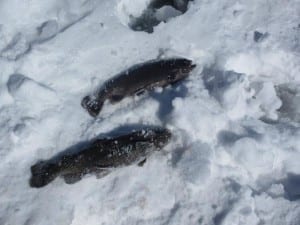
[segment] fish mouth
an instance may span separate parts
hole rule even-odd
[[[187,75],[196,67],[196,64],[191,64],[179,70],[182,74]]]
[[[163,147],[169,143],[172,136],[172,134],[170,130],[166,129],[160,129],[162,130],[157,130],[155,136],[154,141],[154,145],[155,143],[156,147],[161,148]]]
[[[196,66],[196,64],[191,64],[190,67],[191,70],[195,68]]]
[[[193,68],[196,68],[196,64],[192,64],[186,69],[186,73],[188,73],[188,74],[195,69]]]

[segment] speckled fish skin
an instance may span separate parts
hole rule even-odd
[[[113,78],[109,80],[91,95],[84,97],[81,103],[82,107],[88,111],[90,115],[94,117],[98,115],[102,108],[104,101],[108,100],[112,103],[121,101],[124,97],[131,96],[144,90],[150,90],[156,87],[163,87],[177,82],[187,77],[191,71],[196,67],[191,60],[183,58],[170,58],[172,59],[154,60],[133,66],[117,75]]]
[[[145,129],[137,131],[124,135],[113,138],[99,139],[93,142],[87,147],[76,153],[63,155],[58,158],[54,158],[36,163],[36,164],[31,167],[31,173],[30,186],[38,188],[46,185],[59,176],[67,177],[70,176],[80,177],[88,173],[97,172],[107,172],[108,169],[125,166],[143,161],[152,151],[159,150],[165,146],[169,141],[171,137],[171,133],[168,129],[162,128],[154,128],[152,129]]]

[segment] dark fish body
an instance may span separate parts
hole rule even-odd
[[[112,104],[113,103],[121,101],[124,97],[129,96],[136,94],[145,90],[150,90],[156,87],[164,87],[170,84],[175,83],[187,77],[191,71],[195,66],[192,61],[184,58],[170,58],[172,59],[156,60],[150,61],[140,64],[134,66],[122,72],[110,80],[109,80],[94,93],[92,95],[84,97],[81,104],[87,110],[91,116],[97,116],[101,109],[105,100],[109,100]]]
[[[171,137],[171,134],[169,130],[161,128],[146,129],[134,132],[113,138],[98,139],[82,150],[75,153],[70,153],[44,161],[40,161],[31,167],[31,171],[32,175],[30,181],[30,187],[43,187],[59,176],[64,177],[66,183],[73,183],[81,179],[82,176],[88,173],[101,173],[105,174],[109,172],[110,169],[129,165],[143,161],[149,154],[155,150],[159,150],[166,145]]]

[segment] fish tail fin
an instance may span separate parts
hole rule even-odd
[[[102,101],[98,99],[94,99],[89,96],[87,96],[83,98],[81,102],[81,106],[87,110],[89,114],[93,117],[96,117],[98,115],[102,108],[104,101]]]
[[[39,162],[32,166],[31,167],[31,177],[29,183],[31,187],[39,188],[44,186],[46,185],[55,179],[58,175],[56,167],[56,165],[52,163],[49,163],[45,161],[39,161]]]

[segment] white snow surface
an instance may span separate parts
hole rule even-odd
[[[150,0],[0,0],[0,7],[0,225],[29,225],[33,224],[54,225],[109,225],[161,224],[192,225],[196,224],[229,225],[300,225],[300,0],[217,0],[195,0],[188,5],[188,11],[156,26],[153,33],[135,32],[127,26],[132,15],[140,15]],[[41,189],[29,188],[30,167],[40,159],[47,159],[75,144],[95,137],[127,124],[145,124],[166,126],[174,133],[173,138],[163,152],[153,153],[142,168],[134,165],[118,169],[101,179],[88,175],[74,185],[67,185],[60,177]],[[166,57],[184,57],[192,59],[198,65],[191,75],[174,90],[170,87],[155,93],[155,97],[148,95],[127,99],[116,105],[106,104],[97,119],[92,119],[80,105],[81,99],[99,85],[119,72],[135,64],[156,58],[163,51]],[[258,41],[254,40],[254,31],[262,32],[264,38]]]

